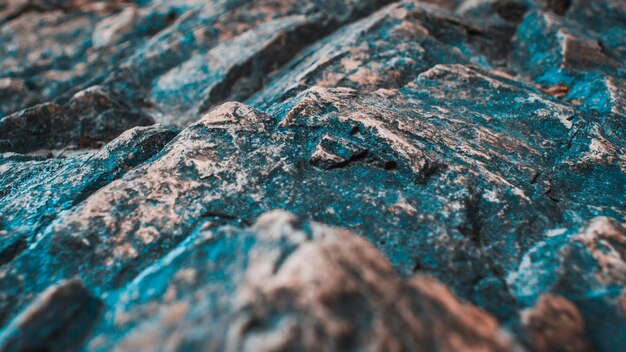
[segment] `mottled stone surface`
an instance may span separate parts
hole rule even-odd
[[[626,17],[624,1],[471,0],[427,1],[343,0],[321,1],[281,0],[141,1],[11,0],[0,5],[0,207],[0,350],[42,350],[284,351],[291,350],[460,351],[616,351],[626,346]]]
[[[302,349],[321,350],[408,350],[416,346],[431,350],[455,351],[464,347],[493,351],[514,349],[509,338],[501,332],[495,319],[477,308],[461,303],[441,284],[429,278],[416,276],[408,280],[399,279],[383,255],[363,239],[345,230],[336,230],[314,223],[304,223],[287,213],[276,211],[263,215],[248,231],[228,227],[215,230],[201,229],[193,234],[187,248],[156,262],[140,276],[122,289],[87,347],[94,350],[108,350],[111,345],[131,350],[158,345],[173,349],[244,350]],[[145,316],[153,316],[154,320],[146,321]]]

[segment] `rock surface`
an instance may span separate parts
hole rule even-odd
[[[435,1],[336,0],[328,1],[274,0],[150,1],[12,0],[0,5],[0,107],[0,340],[1,350],[227,350],[365,350],[614,351],[626,346],[626,5],[621,1],[465,0]]]

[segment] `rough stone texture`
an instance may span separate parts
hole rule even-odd
[[[590,337],[596,346],[608,350],[626,343],[624,299],[623,289],[626,279],[625,246],[626,228],[612,219],[600,217],[595,219],[577,234],[564,231],[557,232],[550,239],[536,245],[524,257],[517,272],[511,273],[508,279],[510,286],[520,300],[526,302],[534,302],[541,292],[552,292],[566,297],[577,305],[586,318]]]
[[[177,133],[175,129],[154,125],[149,127],[136,127],[126,132],[101,149],[90,154],[64,158],[54,158],[34,157],[29,160],[20,159],[18,154],[4,154],[0,171],[2,202],[0,206],[3,214],[0,218],[0,223],[3,233],[3,240],[0,246],[0,263],[7,263],[34,241],[38,232],[53,221],[59,212],[76,205],[101,187],[118,178],[131,168],[147,160],[159,151]]]
[[[0,135],[0,345],[2,350],[265,350],[364,350],[615,351],[626,346],[626,56],[626,8],[622,1],[484,0],[426,1],[340,0],[324,1],[278,0],[146,1],[12,0],[0,7]]]
[[[495,319],[477,308],[461,303],[442,285],[429,278],[417,276],[405,281],[397,278],[390,264],[381,253],[363,239],[345,230],[336,230],[314,223],[303,223],[288,213],[275,211],[264,215],[248,230],[229,228],[197,231],[186,248],[157,262],[122,290],[88,347],[94,350],[108,350],[111,345],[132,351],[164,345],[165,349],[252,350],[291,350],[296,349],[325,350],[408,350],[415,346],[431,350],[453,351],[465,348],[494,351],[512,349],[511,341],[501,332]],[[144,321],[149,314],[155,320]]]

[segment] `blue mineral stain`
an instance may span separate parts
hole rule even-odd
[[[606,84],[604,80],[604,76],[599,75],[594,77],[575,81],[571,87],[566,99],[571,100],[579,100],[583,103],[582,108],[594,110],[601,114],[608,114],[611,112],[613,103],[611,100],[611,95],[607,88]]]
[[[187,268],[202,269],[202,265],[206,266],[208,276],[201,279],[208,283],[215,282],[223,282],[229,279],[228,266],[237,262],[238,258],[245,258],[256,242],[255,237],[244,234],[231,235],[228,231],[203,233],[200,225],[182,242],[170,251],[162,258],[146,268],[131,282],[117,293],[112,295],[108,300],[112,303],[119,299],[118,295],[123,293],[126,300],[130,299],[135,305],[152,299],[162,297],[176,274]],[[203,238],[210,234],[211,238]],[[216,266],[217,262],[224,266]]]

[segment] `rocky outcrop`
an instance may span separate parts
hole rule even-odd
[[[443,350],[615,351],[626,343],[623,290],[626,284],[626,153],[623,39],[626,11],[619,1],[349,1],[247,0],[103,2],[13,0],[0,10],[0,34],[9,49],[0,60],[0,175],[0,345],[5,350]]]
[[[151,349],[166,345],[168,349],[250,350],[298,349],[313,350],[407,350],[415,346],[431,349],[454,351],[465,347],[487,350],[509,350],[513,347],[510,340],[501,332],[495,319],[475,308],[460,302],[442,285],[429,278],[417,276],[408,280],[398,279],[385,257],[365,240],[347,231],[333,229],[314,223],[304,223],[287,213],[276,211],[262,215],[248,231],[226,227],[215,230],[201,230],[192,235],[194,239],[180,247],[176,254],[154,264],[135,280],[121,290],[116,302],[107,313],[104,322],[88,345],[91,350],[108,350],[112,345],[128,350]],[[151,321],[145,321],[145,316],[152,316]]]

